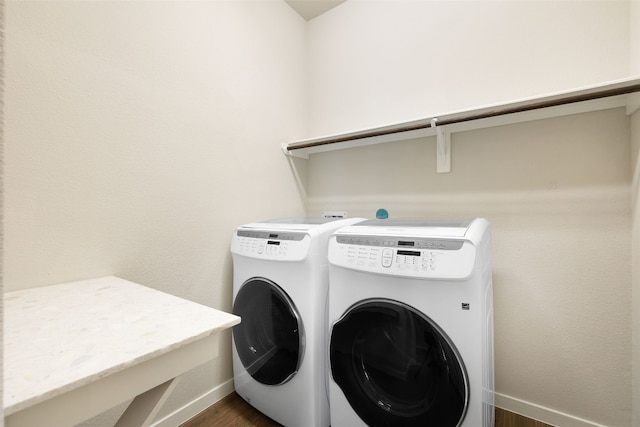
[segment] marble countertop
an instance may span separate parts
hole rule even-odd
[[[4,413],[8,415],[133,366],[181,347],[239,323],[239,317],[115,277],[102,278],[9,292],[4,295]]]

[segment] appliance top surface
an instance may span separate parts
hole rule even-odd
[[[387,235],[442,237],[463,237],[473,222],[474,221],[441,221],[407,220],[368,220],[340,229],[337,234]]]
[[[279,230],[302,231],[306,231],[314,229],[334,229],[340,226],[352,224],[358,220],[356,219],[322,218],[323,217],[293,217],[291,218],[284,218],[274,219],[256,222],[243,225],[239,228],[244,229],[267,230]]]
[[[274,224],[296,224],[316,225],[323,224],[337,220],[333,218],[307,217],[301,217],[293,218],[286,218],[274,219],[263,221],[261,223]]]

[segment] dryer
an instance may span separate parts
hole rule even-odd
[[[372,220],[341,228],[329,241],[330,280],[329,305],[330,342],[329,347],[330,375],[329,379],[331,423],[333,427],[378,426],[492,427],[494,422],[493,309],[490,224],[484,218],[466,222],[439,222]]]
[[[327,363],[326,359],[328,272],[327,249],[329,236],[339,228],[363,220],[357,219],[291,218],[247,224],[237,228],[231,242],[233,265],[233,313],[241,317],[241,323],[233,328],[233,365],[235,389],[239,395],[258,410],[284,426],[329,426],[328,391],[326,387]]]

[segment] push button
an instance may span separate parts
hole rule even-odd
[[[383,249],[382,254],[382,266],[386,268],[390,267],[392,265],[393,253],[392,249]]]

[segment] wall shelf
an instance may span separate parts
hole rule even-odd
[[[640,107],[640,75],[629,78],[586,87],[504,103],[436,115],[428,118],[340,134],[284,143],[281,148],[286,155],[308,159],[310,154],[429,136],[437,136],[437,164],[438,172],[445,173],[450,171],[450,137],[452,133],[575,114],[621,107],[626,107],[628,115]]]

